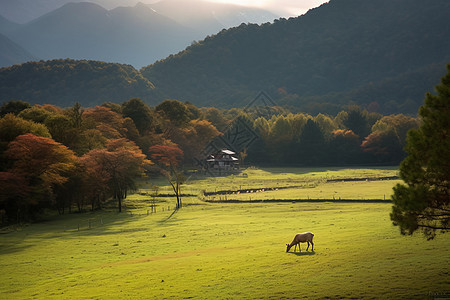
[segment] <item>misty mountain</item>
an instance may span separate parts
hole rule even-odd
[[[8,35],[11,39],[35,55],[43,59],[63,58],[86,59],[125,63],[137,66],[142,66],[185,48],[192,41],[191,36],[197,36],[194,30],[185,27],[168,18],[157,13],[144,4],[138,4],[133,7],[119,7],[111,10],[107,10],[101,6],[83,1],[82,3],[70,3],[22,26],[16,30],[11,31]]]
[[[0,0],[0,14],[10,20],[20,24],[25,24],[41,16],[59,8],[71,2],[84,2],[87,0]],[[139,2],[138,0],[89,0],[89,2],[95,3],[108,9],[112,9],[121,6],[133,6]]]
[[[245,22],[260,22],[274,19],[275,15],[262,10],[233,5],[219,4],[210,3],[198,0],[164,0],[158,3],[150,5],[139,3],[133,7],[125,6],[108,10],[97,4],[87,2],[69,3],[38,18],[23,25],[16,24],[0,16],[0,25],[5,24],[1,32],[22,47],[37,56],[44,59],[64,58],[97,60],[130,64],[139,67],[147,65],[183,50],[195,40],[203,39],[206,35],[215,33],[227,27]],[[44,7],[60,4],[67,0],[56,0],[47,2],[37,1],[30,5]],[[27,0],[19,0],[16,5],[24,5]],[[127,2],[125,0],[118,0],[113,3]]]
[[[197,30],[202,33],[202,38],[217,33],[223,29],[239,26],[242,23],[252,23],[261,24],[267,22],[272,22],[278,16],[266,10],[256,8],[220,3],[215,3],[198,0],[163,0],[157,3],[147,5],[157,12],[170,18],[186,26]]]
[[[444,0],[425,1],[419,0],[376,0],[372,1],[350,0],[331,0],[330,2],[310,11],[305,15],[295,18],[277,20],[273,24],[253,25],[244,24],[236,28],[229,29],[189,47],[184,51],[142,69],[142,73],[167,97],[191,102],[197,105],[232,106],[243,106],[262,90],[267,91],[280,105],[287,104],[307,110],[313,110],[312,106],[327,102],[329,107],[344,105],[348,103],[368,104],[375,100],[382,109],[393,106],[390,102],[394,101],[399,109],[405,102],[412,102],[410,112],[414,112],[423,101],[425,92],[434,90],[429,81],[438,82],[445,71],[445,64],[450,62],[450,25],[448,18],[450,11],[450,1]],[[394,81],[398,84],[397,89],[390,88],[391,94],[378,93],[377,97],[372,96],[373,87],[391,86]],[[405,87],[414,84],[414,93]]]
[[[5,34],[12,31],[17,29],[20,28],[21,25],[12,21],[11,21],[4,17],[0,15],[0,33]]]
[[[0,67],[11,66],[9,65],[20,64],[32,60],[38,59],[21,47],[2,34],[0,34]]]
[[[236,26],[242,23],[262,23],[271,21],[278,16],[265,10],[237,5],[233,5],[220,3],[212,3],[205,0],[162,0],[156,3],[147,5],[153,8],[159,13],[175,20],[188,27],[197,28],[201,24],[213,24],[205,21],[209,19],[217,22],[214,32],[210,32],[209,34],[218,32],[222,29]],[[85,2],[85,0],[0,0],[0,15],[7,18],[12,21],[20,24],[27,23],[41,16],[59,8],[66,4],[73,2]],[[134,6],[140,2],[148,3],[152,1],[128,0],[89,0],[89,2],[97,4],[109,10],[122,6]]]

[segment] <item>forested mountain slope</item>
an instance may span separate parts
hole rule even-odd
[[[423,1],[419,0],[333,0],[297,18],[283,19],[261,25],[247,24],[221,32],[189,47],[183,51],[138,71],[131,66],[90,61],[60,60],[28,64],[0,69],[0,102],[18,98],[31,103],[52,103],[65,106],[77,101],[86,106],[97,104],[107,101],[125,101],[133,97],[139,97],[151,105],[166,99],[177,99],[184,102],[188,101],[198,106],[244,107],[263,89],[280,105],[290,106],[291,111],[302,111],[314,114],[319,112],[335,114],[348,104],[356,104],[385,114],[394,113],[404,113],[415,114],[422,103],[426,92],[433,91],[434,85],[445,73],[445,65],[450,62],[450,24],[447,19],[450,12],[450,1],[444,0]],[[139,47],[129,44],[126,48],[131,50]],[[126,15],[131,10],[125,9],[121,13]],[[96,6],[99,11],[106,11]],[[120,53],[128,53],[126,49]]]
[[[140,3],[136,0],[91,0],[87,2],[79,0],[56,0],[50,1],[20,0],[12,1],[0,0],[0,32],[30,52],[43,59],[86,59],[131,64],[136,67],[141,67],[181,51],[194,41],[216,33],[223,29],[249,22],[261,23],[274,20],[277,16],[262,9],[222,3],[212,3],[201,0],[164,0],[151,4]],[[36,17],[23,24],[14,23],[5,17],[22,20],[21,16],[27,19],[32,15]],[[41,15],[35,14],[41,11]]]
[[[43,62],[31,62],[0,69],[0,101],[4,102],[14,99],[21,99],[33,104],[53,104],[65,107],[72,106],[76,101],[85,106],[92,106],[106,102],[123,102],[123,99],[128,99],[134,97],[140,97],[144,99],[149,99],[154,87],[151,82],[146,79],[135,69],[131,66],[114,63],[107,63],[95,61],[79,61],[68,59],[64,60],[55,60]]]
[[[424,93],[433,89],[432,82],[436,82],[445,72],[445,64],[450,61],[450,24],[447,19],[450,12],[450,1],[444,0],[423,1],[419,0],[331,0],[330,2],[310,11],[305,15],[287,20],[281,19],[272,24],[254,25],[243,25],[220,33],[189,47],[184,51],[142,69],[142,73],[167,97],[184,101],[188,100],[198,105],[217,105],[226,107],[245,105],[245,100],[251,99],[261,90],[265,90],[277,100],[280,105],[287,104],[310,110],[319,103],[324,103],[328,109],[350,102],[365,104],[376,101],[382,111],[392,106],[398,109],[405,105],[411,107],[410,112],[414,112],[423,100]],[[372,97],[374,85],[380,88],[394,83],[400,85],[391,94]],[[405,86],[414,86],[413,92]]]

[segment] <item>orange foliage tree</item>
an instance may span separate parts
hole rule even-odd
[[[208,121],[204,120],[191,120],[185,128],[179,128],[173,132],[171,136],[171,140],[180,146],[181,149],[183,149],[185,161],[197,157],[201,151],[205,148],[207,144],[213,140],[216,136],[223,135],[217,129],[217,128]]]
[[[18,219],[21,217],[30,217],[35,212],[46,207],[51,207],[55,205],[56,193],[56,189],[64,185],[75,170],[78,159],[70,149],[63,145],[49,138],[36,136],[30,133],[19,136],[10,143],[8,149],[5,153],[8,159],[13,161],[12,167],[8,171],[3,173],[1,177],[3,194],[8,190],[7,197],[4,198],[4,205],[10,216],[15,213]],[[14,183],[12,179],[17,179]]]
[[[92,150],[83,156],[81,161],[86,169],[87,174],[91,187],[91,195],[97,196],[106,192],[106,188],[118,202],[118,207],[120,213],[122,210],[122,201],[126,198],[128,191],[136,188],[135,179],[143,174],[145,168],[151,164],[151,161],[147,160],[139,147],[133,142],[125,138],[109,140],[105,149],[96,149]]]
[[[149,152],[151,153],[151,159],[155,161],[160,167],[160,171],[162,175],[166,177],[169,183],[170,183],[177,198],[176,209],[182,208],[181,189],[181,184],[183,183],[184,179],[183,173],[177,169],[177,167],[181,161],[183,157],[183,151],[177,146],[160,145],[156,145],[149,148]]]

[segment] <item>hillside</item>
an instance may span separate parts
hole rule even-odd
[[[20,64],[30,60],[37,60],[34,56],[24,49],[18,45],[2,34],[0,32],[0,67],[11,66],[9,65]]]
[[[242,25],[209,37],[179,53],[142,69],[142,73],[168,98],[174,98],[184,101],[188,100],[197,105],[234,106],[243,106],[261,90],[266,90],[280,105],[287,104],[306,109],[312,104],[325,103],[330,107],[351,102],[367,105],[376,100],[382,111],[391,107],[398,109],[410,102],[408,112],[416,112],[423,99],[425,92],[434,89],[430,82],[437,82],[445,71],[445,64],[450,62],[450,25],[448,21],[450,2],[445,0],[426,2],[419,0],[380,0],[372,1],[350,0],[331,0],[330,2],[310,11],[305,15],[287,20],[281,19],[272,24],[254,25]],[[371,97],[373,86],[383,86],[394,82],[402,84],[390,94]],[[405,94],[404,85],[413,79],[414,92]],[[365,100],[360,101],[355,95]]]
[[[131,64],[135,66],[142,66],[154,61],[165,57],[170,53],[175,53],[182,49],[192,41],[189,37],[193,35],[195,31],[179,24],[171,19],[156,13],[150,8],[142,3],[132,7],[120,7],[108,10],[96,4],[84,2],[82,3],[69,3],[60,8],[32,21],[9,33],[8,37],[32,53],[43,59],[65,58],[98,60]]]
[[[5,34],[11,31],[18,29],[21,25],[10,20],[0,15],[0,33]]]
[[[27,23],[64,5],[71,2],[87,2],[84,0],[12,0],[0,0],[0,7],[1,15],[6,16],[12,21],[23,24]],[[134,5],[141,1],[138,0],[89,0],[89,2],[95,3],[105,8],[110,9],[120,6]]]
[[[13,2],[0,0],[0,14],[19,20],[21,12],[24,16],[31,12],[28,8],[34,8],[33,13],[46,11],[46,13],[22,25],[10,21],[0,15],[0,32],[25,49],[43,59],[84,59],[123,63],[139,67],[147,65],[183,50],[195,40],[203,39],[207,35],[214,34],[225,28],[249,22],[263,22],[272,21],[277,16],[264,10],[235,5],[229,5],[221,3],[211,3],[200,0],[165,0],[152,4],[144,4],[137,1],[115,0],[117,1],[93,0],[96,3],[65,0],[43,1],[18,0]],[[108,9],[103,7],[113,7]]]
[[[92,106],[106,102],[119,102],[134,97],[141,97],[148,100],[153,89],[152,83],[147,80],[135,69],[131,66],[114,63],[108,63],[93,61],[78,61],[66,59],[67,60],[55,60],[43,62],[31,62],[0,69],[0,102],[5,102],[14,99],[22,99],[30,103],[53,104],[65,107],[72,106],[76,101],[85,106]]]

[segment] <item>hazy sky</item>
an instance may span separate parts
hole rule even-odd
[[[297,16],[303,14],[312,8],[320,6],[323,3],[328,2],[328,0],[207,0],[211,2],[233,3],[231,4],[248,5],[255,6],[263,8],[267,8],[280,14],[284,16]]]

